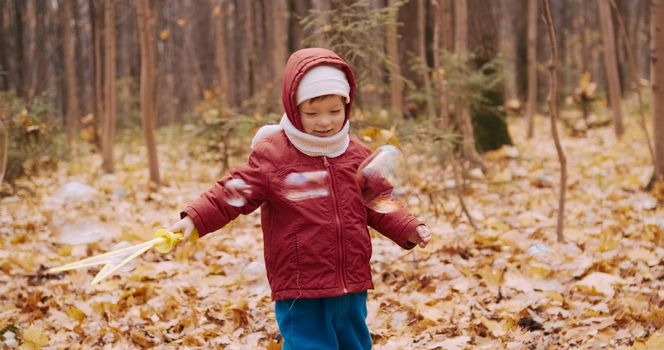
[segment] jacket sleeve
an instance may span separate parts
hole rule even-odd
[[[408,239],[409,235],[415,232],[416,227],[423,224],[405,209],[401,208],[397,210],[389,213],[379,213],[367,208],[368,214],[368,222],[369,226],[396,243],[403,248],[409,250],[415,247],[416,244],[409,242]]]
[[[406,250],[414,248],[416,244],[409,242],[408,239],[409,235],[415,232],[416,227],[423,224],[405,209],[401,207],[387,213],[380,213],[367,207],[368,225],[393,241]],[[381,197],[387,199],[391,197],[393,187],[382,175],[375,173],[367,173],[365,172],[360,184],[365,201],[369,202],[371,201],[380,200]]]
[[[249,214],[259,207],[265,200],[268,187],[268,176],[265,170],[264,161],[257,151],[253,151],[250,156],[248,163],[232,170],[230,174],[218,182],[211,188],[202,194],[199,198],[189,205],[180,213],[181,217],[189,216],[192,220],[198,232],[200,237],[220,229],[241,214]],[[241,207],[230,206],[225,199],[228,193],[224,185],[231,179],[243,179],[250,187],[251,193],[247,199],[247,203]]]

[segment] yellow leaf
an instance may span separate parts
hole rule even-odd
[[[48,339],[46,335],[38,328],[34,326],[30,326],[30,327],[22,331],[22,338],[25,343],[30,343],[28,344],[38,348],[48,345]]]
[[[590,295],[599,296],[613,297],[615,292],[613,286],[615,284],[623,284],[624,280],[619,277],[605,273],[599,272],[593,272],[580,281],[576,283],[576,288],[582,292]]]
[[[555,301],[556,301],[562,304],[564,301],[564,297],[560,293],[553,291],[545,291],[544,293],[550,300]]]
[[[531,276],[535,277],[546,278],[550,276],[552,272],[552,270],[548,265],[541,263],[532,261],[530,264],[526,269],[526,273],[527,273]]]
[[[57,252],[58,255],[61,256],[66,257],[71,255],[72,247],[73,246],[67,245],[66,246],[62,246]]]
[[[601,316],[601,312],[600,312],[596,310],[588,309],[584,312],[584,316],[589,317],[597,317]]]
[[[500,322],[489,319],[485,317],[481,317],[481,322],[494,336],[499,337],[504,336],[506,333],[505,325]]]
[[[281,350],[282,348],[283,338],[281,341],[277,342],[275,342],[272,338],[268,344],[267,349],[268,350]]]
[[[486,266],[480,270],[479,274],[484,282],[489,286],[498,287],[502,285],[503,279],[503,271],[487,266]]]
[[[646,349],[649,350],[659,350],[664,349],[664,331],[658,331],[650,336],[650,337],[645,343]]]
[[[159,35],[159,38],[164,41],[169,39],[170,34],[169,30],[165,29],[167,30],[162,30]]]
[[[86,314],[75,306],[70,306],[70,307],[66,309],[66,312],[69,317],[79,322],[81,322],[86,318]]]
[[[484,248],[490,248],[495,246],[498,245],[498,236],[491,234],[486,234],[478,232],[477,234],[476,232],[474,239],[476,244],[481,247]]]
[[[148,338],[143,332],[132,330],[130,333],[131,340],[136,344],[144,348],[151,347],[155,345],[155,344],[152,339]]]
[[[370,142],[377,138],[380,134],[380,129],[369,127],[370,128],[365,128],[359,131],[359,135],[366,141]]]
[[[613,232],[607,231],[606,231],[602,233],[600,244],[597,248],[598,253],[599,252],[606,252],[612,250],[617,246],[617,242],[616,241],[613,237]]]

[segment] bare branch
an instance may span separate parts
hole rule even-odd
[[[548,68],[549,74],[549,86],[550,88],[547,100],[548,101],[552,134],[555,144],[560,164],[561,171],[560,184],[558,213],[557,222],[557,239],[560,243],[564,241],[563,228],[564,230],[564,216],[565,200],[567,176],[566,157],[562,147],[557,127],[557,104],[556,106],[558,84],[557,77],[558,54],[557,49],[555,28],[554,28],[550,9],[549,0],[542,0],[543,10],[543,18],[546,23],[551,50],[551,54]]]

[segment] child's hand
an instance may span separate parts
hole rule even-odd
[[[413,233],[409,236],[408,241],[412,243],[417,244],[422,248],[426,247],[431,238],[431,233],[426,225],[419,225]]]
[[[182,232],[184,241],[187,242],[195,229],[195,226],[192,220],[189,216],[186,216],[180,220],[167,229],[168,231],[173,232]]]

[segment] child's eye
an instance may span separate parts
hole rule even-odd
[[[330,111],[332,112],[330,113],[336,114],[341,112],[341,109],[337,110]]]
[[[304,115],[308,117],[312,117],[316,116],[316,113],[311,113],[305,112]]]

